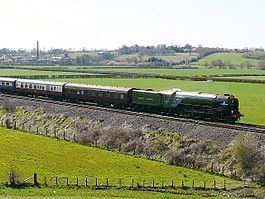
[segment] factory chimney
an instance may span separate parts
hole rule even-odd
[[[37,41],[37,60],[39,60],[40,53],[39,52],[39,41]]]

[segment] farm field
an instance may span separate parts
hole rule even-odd
[[[0,182],[6,182],[8,170],[14,167],[21,175],[21,179],[25,179],[33,175],[34,171],[38,173],[39,182],[43,182],[44,176],[47,176],[47,181],[48,185],[55,185],[55,177],[58,176],[60,185],[65,184],[65,178],[69,176],[69,183],[74,183],[77,176],[80,178],[80,185],[85,183],[84,178],[88,176],[88,183],[93,184],[97,176],[99,185],[105,183],[108,176],[110,185],[118,184],[118,179],[122,178],[122,183],[130,185],[131,179],[135,179],[135,183],[144,181],[147,183],[154,179],[157,185],[163,180],[167,185],[173,179],[176,185],[180,183],[183,179],[186,185],[190,185],[193,178],[198,185],[203,183],[204,179],[209,185],[213,180],[220,181],[219,186],[222,186],[221,182],[226,179],[227,187],[237,187],[242,185],[242,182],[203,172],[185,168],[172,166],[163,163],[135,157],[95,148],[85,146],[70,142],[62,141],[55,139],[12,130],[8,130],[0,127],[0,154],[1,152]],[[35,192],[40,193],[41,189],[30,191],[20,189],[16,194],[26,194],[32,192],[31,194]],[[0,189],[0,194],[6,194],[9,190],[12,194],[12,190],[4,189]],[[64,194],[72,193],[69,189]],[[50,193],[50,189],[44,190],[45,192]],[[122,193],[129,195],[130,191]],[[58,194],[62,194],[62,191],[58,190]],[[51,183],[50,179],[54,180]],[[77,194],[73,192],[72,194]]]
[[[66,73],[68,69],[69,70],[76,70],[74,74],[78,73],[80,70],[89,72],[89,71],[93,72],[93,71],[114,72],[125,73],[146,74],[164,75],[177,76],[203,76],[220,75],[218,76],[227,75],[235,75],[242,74],[242,75],[246,74],[250,75],[252,74],[265,75],[265,71],[263,70],[249,69],[208,69],[204,68],[192,69],[157,69],[129,68],[119,68],[123,66],[121,66],[113,68],[110,68],[110,66],[58,66],[54,67],[50,66],[24,66],[25,67],[23,68],[28,68],[29,69],[20,69],[18,68],[22,68],[23,66],[21,66],[16,69],[10,69],[8,70],[13,70],[17,74],[17,70],[26,70],[32,73],[32,72],[33,71],[29,70],[31,68],[50,68],[51,70],[55,70],[54,72],[59,72],[57,73],[61,72],[56,70],[65,70]],[[2,69],[4,71],[9,69]],[[47,72],[52,72],[50,71],[44,71]]]
[[[263,70],[257,70],[253,69],[247,70],[249,69],[244,70],[240,69],[201,69],[203,68],[197,69],[117,69],[106,69],[108,68],[100,69],[99,67],[98,71],[103,71],[122,72],[126,73],[149,74],[163,75],[182,76],[203,76],[216,75],[235,74],[264,74],[265,76],[265,71]],[[87,69],[85,70],[89,70],[91,69]]]
[[[230,79],[242,79],[243,80],[245,79],[249,79],[253,80],[251,79],[258,80],[265,80],[265,75],[263,76],[244,76],[230,77],[223,77],[221,78]]]
[[[18,69],[0,69],[0,76],[21,76],[38,75],[66,75],[77,74],[81,74],[83,73],[78,73],[64,72],[48,71],[40,71],[34,70]]]
[[[159,79],[112,79],[106,78],[102,79],[98,78],[92,78],[90,79],[60,79],[57,81],[63,81],[79,83],[95,84],[100,85],[121,86],[141,88],[150,88],[158,90],[162,90],[174,88],[179,88],[183,90],[190,91],[199,91],[216,94],[217,93],[229,93],[233,94],[239,98],[240,102],[240,109],[244,116],[241,120],[241,122],[265,125],[265,110],[260,107],[265,107],[265,85],[263,84],[248,83],[226,82],[210,82],[188,81],[173,80]]]
[[[30,198],[109,198],[135,198],[148,199],[152,198],[157,199],[165,198],[166,199],[173,198],[180,199],[178,198],[185,199],[192,199],[205,198],[207,195],[212,196],[220,195],[217,191],[188,191],[182,190],[174,191],[173,193],[169,193],[165,192],[163,193],[147,191],[137,191],[114,189],[116,190],[98,190],[82,188],[76,189],[72,189],[59,187],[59,188],[55,187],[51,188],[47,187],[38,188],[31,187],[19,189],[5,188],[0,189],[0,196],[5,196],[5,198],[9,198],[20,199],[21,197]],[[223,197],[219,196],[218,198],[222,199],[228,197]]]
[[[224,62],[225,62],[229,61],[232,65],[233,64],[240,67],[241,63],[249,62],[254,65],[257,66],[259,60],[255,59],[252,59],[244,58],[241,53],[224,53],[220,52],[222,53],[215,53],[204,58],[199,60],[198,62],[194,62],[191,64],[196,65],[196,64],[200,65],[204,65],[206,61],[207,62],[210,64],[212,61],[220,59]]]

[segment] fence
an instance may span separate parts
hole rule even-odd
[[[222,181],[212,180],[211,182],[206,180],[200,181],[191,180],[187,181],[182,180],[152,179],[145,179],[137,180],[132,178],[131,180],[119,178],[114,179],[110,178],[84,177],[83,178],[77,177],[76,178],[62,177],[57,176],[48,178],[47,176],[42,176],[42,179],[38,178],[38,174],[34,172],[33,176],[27,179],[34,180],[31,182],[27,182],[27,185],[32,186],[62,187],[70,187],[68,188],[74,187],[100,189],[109,189],[114,188],[125,189],[150,190],[157,190],[180,189],[184,189],[207,190],[231,190],[240,188],[248,186],[245,181],[236,185],[230,181],[225,179]]]

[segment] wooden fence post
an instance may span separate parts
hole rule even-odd
[[[63,133],[64,140],[66,140],[66,134],[65,129]]]
[[[181,184],[181,188],[184,188],[184,181],[182,179]]]
[[[88,179],[86,175],[85,186],[88,187]]]
[[[153,178],[152,183],[152,188],[156,187],[155,186],[155,182]]]
[[[215,172],[214,171],[214,163],[212,161],[211,168],[211,173]]]
[[[66,185],[69,186],[69,178],[67,176],[66,181]]]
[[[36,134],[38,134],[39,130],[38,131],[38,127],[36,127]]]
[[[145,186],[145,181],[144,179],[142,185],[144,189]]]
[[[192,188],[195,188],[195,182],[196,181],[192,180]]]
[[[45,175],[44,180],[44,185],[47,186],[47,179]]]
[[[224,189],[225,191],[226,189],[226,180],[224,180],[224,185],[223,183]]]
[[[96,178],[95,186],[97,187],[98,185],[98,178]]]
[[[162,179],[161,184],[162,185],[161,188],[164,188],[164,181]]]
[[[134,179],[132,179],[131,182],[131,187],[134,187]]]
[[[109,184],[109,180],[110,179],[106,178],[106,185],[108,188]]]
[[[214,189],[216,189],[216,179],[215,181],[214,179],[213,184]]]
[[[174,188],[174,182],[175,181],[171,180],[171,188]]]
[[[38,186],[37,177],[37,173],[34,173],[34,186]]]
[[[203,188],[206,189],[206,181],[204,181]]]
[[[121,189],[122,186],[122,182],[120,178],[119,180],[119,186]]]
[[[76,186],[79,186],[79,178],[77,176],[76,181]]]
[[[58,186],[58,177],[56,175],[56,186]]]

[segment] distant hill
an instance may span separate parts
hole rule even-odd
[[[209,66],[214,61],[221,60],[225,64],[223,65],[228,65],[228,63],[240,67],[242,63],[243,64],[246,64],[247,62],[254,66],[258,66],[257,65],[260,60],[256,59],[251,59],[243,57],[243,55],[242,53],[230,52],[218,52],[220,53],[215,53],[205,57],[196,62],[193,62],[193,65],[204,65],[204,66],[208,64]]]

